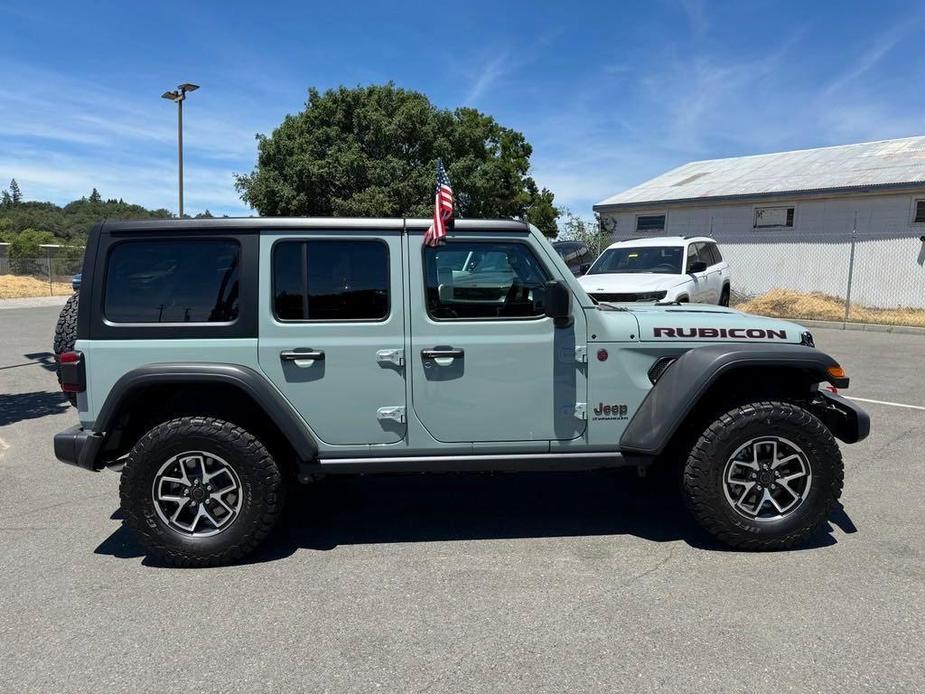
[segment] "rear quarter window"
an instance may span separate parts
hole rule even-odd
[[[240,244],[234,239],[194,240],[155,239],[126,241],[115,244],[109,252],[104,297],[104,316],[109,322],[135,324],[180,323],[229,323],[237,320],[240,288]]]

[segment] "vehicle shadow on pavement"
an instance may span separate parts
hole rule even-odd
[[[291,493],[284,518],[265,545],[243,563],[280,560],[304,549],[327,551],[342,545],[409,542],[613,535],[631,535],[654,542],[683,541],[693,547],[713,551],[732,551],[706,535],[684,509],[679,495],[657,479],[638,479],[632,470],[615,471],[501,474],[475,473],[332,477]],[[96,549],[96,553],[128,558],[143,556],[143,551],[126,529],[120,527]],[[799,551],[836,544],[831,523],[826,525]],[[830,520],[847,534],[857,530],[840,505]],[[144,564],[157,565],[146,558]]]
[[[0,393],[0,427],[16,423],[24,420],[41,418],[50,415],[66,412],[70,406],[63,392],[41,391],[11,394],[5,393]]]

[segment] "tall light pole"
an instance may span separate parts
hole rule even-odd
[[[162,98],[176,102],[178,107],[178,168],[179,218],[183,218],[184,213],[183,194],[183,142],[182,107],[187,93],[197,90],[200,86],[190,83],[183,83],[178,86],[176,90],[166,92],[162,94]]]

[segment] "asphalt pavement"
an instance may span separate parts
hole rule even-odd
[[[206,570],[174,570],[150,563],[120,522],[116,473],[88,473],[54,461],[51,436],[77,420],[58,390],[49,349],[58,307],[0,309],[0,691],[221,691],[546,692],[585,691],[912,692],[925,690],[925,410],[864,403],[872,416],[872,435],[863,443],[845,447],[846,481],[842,504],[828,527],[800,550],[772,553],[727,552],[699,531],[658,479],[637,479],[633,472],[376,476],[325,480],[294,495],[280,529],[258,555],[244,565]],[[848,395],[925,408],[925,337],[815,329],[818,346],[841,359],[853,381]]]

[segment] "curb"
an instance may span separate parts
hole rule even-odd
[[[788,320],[792,320],[797,323],[809,327],[874,332],[881,332],[925,336],[925,327],[894,325],[844,322],[840,321],[808,320],[793,318]]]
[[[0,310],[7,309],[16,309],[42,307],[57,306],[63,306],[71,295],[56,295],[54,296],[32,297],[26,298],[4,299],[0,299]]]

